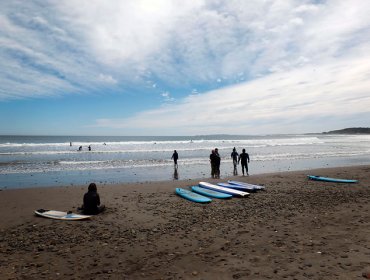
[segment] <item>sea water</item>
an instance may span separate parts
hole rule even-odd
[[[0,136],[0,188],[16,188],[77,185],[86,184],[90,182],[105,183],[138,182],[170,180],[202,179],[210,178],[210,167],[209,156],[212,149],[218,148],[221,159],[221,177],[232,176],[233,172],[231,153],[234,146],[240,154],[243,148],[250,154],[249,174],[255,174],[310,169],[314,168],[358,165],[370,163],[370,135],[348,135],[307,134],[301,135],[232,136],[228,135],[202,136],[150,137],[58,136]],[[171,156],[175,149],[179,155],[178,168],[175,170]],[[82,151],[77,150],[82,145]]]

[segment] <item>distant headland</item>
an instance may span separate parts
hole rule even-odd
[[[348,128],[337,130],[330,131],[326,132],[323,132],[323,134],[370,134],[370,128],[359,127],[356,127],[352,128]]]

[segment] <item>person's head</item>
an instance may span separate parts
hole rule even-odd
[[[97,191],[97,187],[95,183],[90,183],[89,188],[88,186],[88,191],[91,192],[96,192]]]
[[[236,150],[235,146],[233,149],[234,153]]]
[[[218,148],[215,148],[215,152],[217,153],[218,152]]]
[[[212,150],[212,154],[215,154],[215,150]]]
[[[176,149],[175,151],[174,149],[174,153],[177,153]]]
[[[242,150],[244,154],[246,151],[245,149]]]

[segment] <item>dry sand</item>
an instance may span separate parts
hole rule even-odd
[[[105,213],[94,217],[90,221],[71,222],[52,220],[34,216],[34,209],[76,210],[87,187],[44,188],[0,191],[0,279],[7,279],[315,279],[364,279],[365,273],[370,273],[370,166],[328,169],[238,177],[239,180],[266,186],[266,190],[252,194],[247,198],[235,198],[228,200],[216,200],[206,205],[196,204],[174,195],[175,188],[195,185],[198,181],[177,181],[98,186],[102,201],[108,208]],[[358,184],[339,184],[309,181],[305,176],[309,174],[360,180]]]

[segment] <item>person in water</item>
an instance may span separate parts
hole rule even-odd
[[[89,151],[91,151],[91,145],[89,145],[88,148]]]
[[[234,166],[233,173],[235,175],[237,175],[237,171],[238,157],[239,154],[237,152],[235,147],[234,146],[232,153],[231,152],[231,157],[233,161],[233,168]]]
[[[91,183],[88,188],[88,192],[84,194],[82,210],[84,214],[89,215],[95,215],[100,213],[104,211],[105,210],[105,206],[100,204],[100,197],[97,191],[97,187],[95,183]]]
[[[171,158],[172,159],[174,160],[174,167],[177,168],[178,166],[177,162],[178,158],[178,154],[176,150],[174,150],[174,152]]]
[[[79,146],[79,147],[78,151],[82,151],[82,146]]]
[[[239,156],[239,160],[237,161],[241,163],[242,172],[244,177],[244,169],[245,167],[246,175],[249,176],[248,171],[248,164],[250,161],[249,155],[250,154],[246,153],[245,149],[243,149],[241,154]]]

